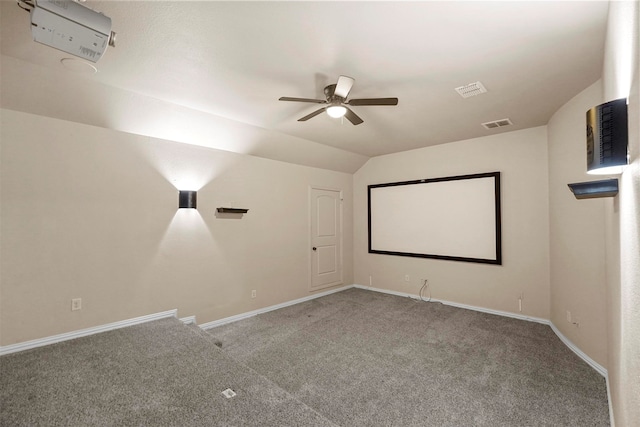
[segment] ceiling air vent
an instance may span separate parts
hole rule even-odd
[[[481,94],[487,92],[486,88],[482,84],[480,81],[463,86],[455,88],[455,89],[463,98],[467,98]]]
[[[494,121],[482,123],[482,127],[483,126],[487,129],[491,129],[512,125],[513,123],[507,118],[503,119],[502,119]]]

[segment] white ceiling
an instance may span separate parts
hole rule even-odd
[[[283,142],[270,151],[286,150],[288,146],[331,146],[354,154],[360,163],[369,157],[546,124],[551,115],[562,105],[601,76],[608,3],[599,1],[423,2],[290,2],[88,1],[84,4],[112,18],[114,31],[118,33],[116,48],[109,48],[97,64],[98,74],[81,74],[65,69],[59,60],[70,56],[30,40],[29,16],[12,1],[1,0],[2,107],[191,143],[190,137],[180,137],[174,129],[192,130],[192,139],[208,134],[209,146],[260,155],[257,139]],[[350,98],[399,97],[399,106],[369,106],[351,107],[365,122],[358,126],[322,114],[304,123],[296,120],[316,109],[318,105],[277,101],[280,96],[322,98],[323,87],[336,81],[339,75],[348,75],[356,79]],[[144,131],[139,123],[163,110],[174,126],[165,136],[156,125],[153,131]],[[453,89],[480,80],[489,92],[464,100]],[[225,141],[205,128],[213,123],[242,130]],[[510,117],[513,126],[487,131],[481,123]],[[175,124],[178,116],[185,121],[183,126]],[[353,167],[328,167],[347,170]]]

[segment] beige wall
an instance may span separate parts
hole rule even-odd
[[[612,202],[605,204],[607,265],[606,284],[608,293],[607,304],[609,323],[608,373],[615,423],[617,427],[636,426],[640,419],[640,118],[640,48],[639,44],[640,6],[636,0],[610,3],[603,75],[603,102],[628,96],[629,102],[629,144],[630,164],[619,178],[621,192]]]
[[[368,286],[370,275],[373,287],[406,293],[417,294],[421,285],[420,278],[429,279],[433,298],[509,312],[518,312],[518,297],[524,293],[522,314],[549,319],[549,295],[547,145],[546,126],[529,129],[409,151],[370,159],[354,176],[354,267],[356,284]],[[502,199],[502,228],[503,266],[373,254],[367,253],[367,185],[398,181],[486,172],[501,171]],[[408,273],[410,282],[403,280]]]
[[[316,185],[344,190],[344,282],[352,284],[352,175],[124,133],[5,109],[1,118],[1,314],[1,345],[7,345],[176,308],[180,317],[196,315],[199,324],[309,295],[309,247],[308,210],[309,186]],[[198,189],[198,211],[177,209],[177,191],[173,184]],[[215,207],[231,205],[251,209],[242,219],[224,219],[215,217]],[[82,298],[83,309],[72,313],[70,309],[71,298]],[[251,289],[257,290],[257,299],[250,299]]]
[[[605,205],[613,200],[604,198],[577,200],[566,184],[599,179],[586,174],[586,151],[585,114],[588,109],[602,102],[602,84],[598,81],[575,97],[554,114],[548,124],[549,150],[550,244],[551,274],[551,320],[562,333],[590,357],[606,368],[607,364],[607,341],[605,230]],[[566,311],[571,312],[571,320],[579,325],[568,322]]]
[[[640,138],[640,101],[638,28],[640,20],[638,2],[610,2],[609,18],[602,80],[586,89],[556,112],[548,124],[549,145],[551,291],[551,318],[558,328],[585,353],[607,368],[614,422],[617,427],[635,426],[640,418]],[[629,97],[629,142],[630,164],[619,178],[620,191],[617,197],[577,201],[563,187],[563,183],[595,180],[605,178],[586,174],[584,123],[586,110],[600,103],[624,97]],[[578,328],[566,322],[566,309],[581,320]]]

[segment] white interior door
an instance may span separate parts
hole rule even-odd
[[[331,190],[315,188],[311,188],[310,200],[311,222],[311,245],[310,249],[311,257],[311,289],[315,290],[343,284],[342,269],[342,192],[338,190]]]

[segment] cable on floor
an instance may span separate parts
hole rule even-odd
[[[431,302],[432,299],[430,287],[428,285],[428,281],[427,279],[423,279],[424,281],[424,283],[420,289],[419,293],[419,297],[421,301],[426,302]],[[425,289],[428,290],[429,294],[429,296],[427,300],[425,300],[423,296],[423,292]]]

